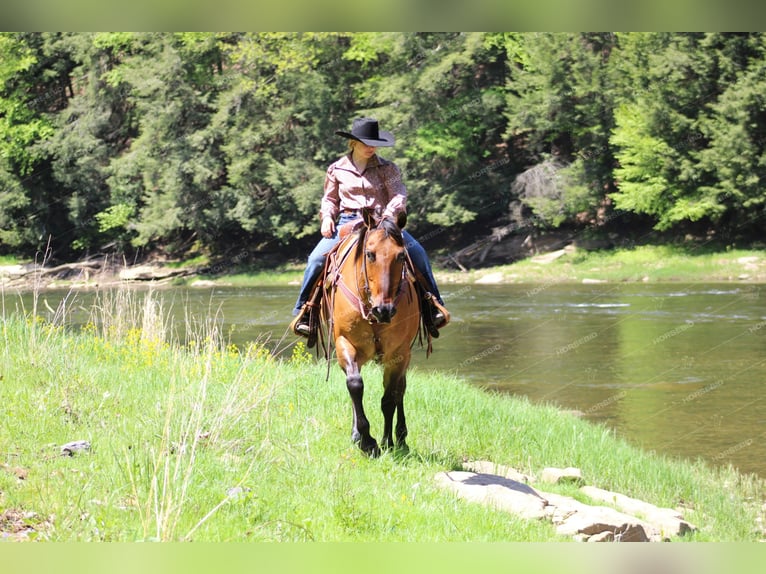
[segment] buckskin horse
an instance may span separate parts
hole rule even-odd
[[[330,290],[322,300],[321,315],[334,341],[338,363],[344,373],[353,408],[352,440],[367,454],[374,457],[380,455],[380,447],[370,432],[370,425],[363,407],[364,382],[361,373],[362,366],[372,359],[383,365],[383,395],[380,403],[385,423],[381,440],[382,448],[406,447],[407,428],[404,409],[406,374],[411,358],[411,349],[420,327],[420,300],[399,224],[387,217],[375,223],[370,213],[365,213],[360,230],[347,236],[331,254],[325,284]],[[393,421],[395,413],[397,418],[394,432]]]

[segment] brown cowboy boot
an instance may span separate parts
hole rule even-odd
[[[321,276],[317,279],[308,301],[302,306],[298,314],[291,323],[290,327],[295,334],[307,338],[307,347],[312,348],[317,342],[320,317],[319,317],[322,294],[323,277]]]
[[[298,336],[309,337],[310,335],[310,310],[308,305],[304,304],[298,314],[292,321],[289,328]]]
[[[439,330],[448,324],[450,320],[450,314],[446,308],[440,303],[432,293],[425,291],[422,297],[422,309],[423,323],[430,335],[434,338],[439,338]]]

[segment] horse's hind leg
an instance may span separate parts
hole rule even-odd
[[[397,406],[396,440],[398,447],[403,448],[407,447],[405,440],[408,433],[404,410],[404,396],[406,385],[406,381],[403,376],[402,384],[402,388],[400,401]]]
[[[381,408],[384,419],[384,430],[381,444],[388,449],[394,446],[393,433],[393,419],[396,412],[397,418],[395,433],[397,446],[406,447],[405,441],[407,434],[407,429],[403,403],[406,386],[406,376],[404,370],[387,368],[384,374],[384,394],[381,400]]]
[[[381,439],[381,443],[384,448],[391,448],[395,445],[392,437],[393,419],[396,408],[396,401],[393,392],[390,391],[390,387],[387,387],[381,400],[381,408],[384,419],[384,428],[383,435]]]

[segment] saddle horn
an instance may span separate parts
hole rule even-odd
[[[372,208],[363,208],[361,211],[361,215],[363,220],[366,227],[371,228],[375,228],[380,218],[376,210]]]

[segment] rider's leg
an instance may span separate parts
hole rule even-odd
[[[426,285],[427,290],[432,293],[441,304],[443,304],[431,267],[429,259],[425,250],[418,241],[413,238],[408,232],[403,231],[403,235],[406,249],[414,265],[423,277],[427,284]]]
[[[449,314],[446,310],[432,271],[429,259],[423,247],[408,232],[403,231],[405,246],[411,259],[413,264],[419,272],[426,284],[424,287],[438,302],[441,309],[432,304],[432,321],[435,327],[439,328],[445,325],[449,320]]]
[[[314,286],[321,275],[326,261],[326,253],[331,250],[337,241],[337,238],[322,238],[309,256],[304,274],[302,285],[292,313],[295,317],[291,324],[291,328],[295,334],[308,337],[310,335],[308,305]]]

